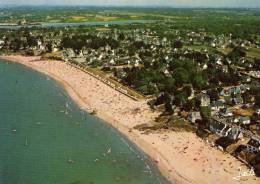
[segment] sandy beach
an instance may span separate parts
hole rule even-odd
[[[184,132],[163,131],[146,134],[133,128],[134,126],[146,123],[152,123],[157,114],[152,112],[147,105],[145,101],[136,101],[124,95],[84,72],[60,61],[48,61],[42,60],[38,57],[8,56],[0,57],[0,58],[20,63],[49,76],[57,81],[63,86],[74,101],[82,108],[87,109],[91,108],[96,110],[97,116],[109,123],[130,139],[134,143],[140,147],[158,166],[163,175],[170,181],[175,184],[260,184],[260,179],[254,176],[237,178],[234,178],[239,175],[239,167],[243,171],[249,171],[245,165],[233,157],[218,150],[209,145],[192,133]]]

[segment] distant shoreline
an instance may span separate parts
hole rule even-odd
[[[24,65],[37,71],[45,74],[56,80],[67,92],[70,96],[78,105],[84,109],[96,109],[96,115],[110,124],[124,134],[134,143],[144,151],[158,167],[164,176],[173,184],[209,184],[207,183],[222,184],[224,183],[233,184],[239,183],[232,178],[238,175],[237,168],[241,166],[241,168],[246,169],[241,163],[234,158],[223,153],[207,145],[200,139],[196,137],[193,133],[181,132],[169,132],[165,131],[146,134],[132,128],[136,125],[146,123],[150,123],[156,115],[151,112],[145,101],[136,101],[119,93],[95,78],[63,62],[57,61],[48,61],[40,60],[40,57],[27,57],[19,56],[8,56],[0,57],[2,59],[16,62]],[[260,180],[256,177],[252,177],[247,180],[238,182],[242,184],[258,184]],[[229,166],[232,162],[232,167]]]
[[[28,26],[41,25],[41,23],[32,23],[24,24],[10,23],[0,23],[0,26],[26,26],[24,27]]]
[[[185,5],[180,6],[176,5],[160,5],[156,4],[146,5],[137,5],[139,6],[133,5],[87,5],[83,4],[65,5],[57,5],[35,4],[37,5],[29,4],[25,5],[9,4],[0,4],[0,9],[13,8],[37,8],[41,9],[48,8],[79,8],[83,9],[94,8],[98,8],[117,9],[123,9],[127,8],[132,9],[178,9],[260,9],[260,5],[252,6],[231,6],[233,5],[227,6],[226,5],[220,6],[206,6],[198,5],[194,6],[190,5],[191,6]]]
[[[53,23],[49,22],[35,23],[31,23],[22,25],[16,24],[6,24],[0,23],[0,29],[11,29],[30,28],[34,27],[39,28],[55,28],[70,27],[89,26],[104,26],[109,25],[107,26],[116,25],[123,25],[134,24],[151,23],[160,20],[148,20],[130,19],[128,20],[124,20],[106,21],[95,21],[77,22],[61,22]]]

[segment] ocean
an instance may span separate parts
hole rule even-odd
[[[95,116],[91,115],[78,107],[71,99],[61,86],[55,81],[44,75],[16,63],[0,60],[0,184],[164,184],[168,183],[155,166],[143,152],[115,129],[102,120]]]

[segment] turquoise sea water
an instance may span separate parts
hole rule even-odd
[[[0,184],[160,184],[164,184],[168,183],[161,175],[145,155],[116,130],[98,118],[83,111],[74,103],[57,83],[46,76],[38,73],[21,65],[10,62],[0,61]]]

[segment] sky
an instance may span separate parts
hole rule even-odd
[[[53,0],[55,1],[47,0],[0,0],[0,5],[55,5],[81,5],[108,6],[163,6],[170,7],[168,6],[175,7],[251,7],[255,8],[256,7],[260,8],[260,0]]]

